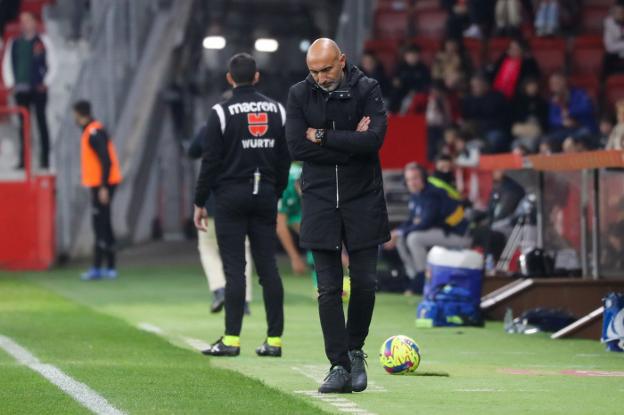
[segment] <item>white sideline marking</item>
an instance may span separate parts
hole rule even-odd
[[[32,370],[38,373],[89,410],[98,415],[124,415],[124,413],[114,407],[103,397],[86,385],[72,378],[53,365],[43,363],[26,349],[21,346],[6,336],[0,335],[0,347],[20,363],[28,367]]]
[[[144,331],[156,334],[163,334],[163,330],[159,327],[149,323],[142,322],[137,325],[138,328]]]
[[[293,392],[296,394],[301,394],[309,397],[318,399],[323,402],[331,405],[337,408],[338,412],[358,414],[363,415],[376,415],[376,414],[358,406],[356,403],[344,398],[338,397],[336,395],[332,395],[322,394],[317,391],[305,390],[297,390]]]
[[[193,338],[183,337],[182,340],[187,344],[193,348],[199,351],[202,351],[211,348],[211,345],[201,340]]]

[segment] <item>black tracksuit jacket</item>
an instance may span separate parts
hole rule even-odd
[[[295,160],[303,161],[302,185],[302,218],[300,243],[303,248],[322,250],[340,250],[343,241],[351,251],[372,247],[389,240],[388,218],[383,188],[382,173],[378,153],[383,143],[387,125],[387,119],[381,92],[378,82],[365,76],[356,66],[346,65],[344,81],[335,91],[328,93],[318,87],[311,77],[290,87],[287,108],[286,135],[291,157]],[[306,128],[327,129],[327,138],[323,147],[305,139]],[[372,117],[368,132],[355,132],[357,124],[363,116]]]

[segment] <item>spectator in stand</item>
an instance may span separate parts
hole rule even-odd
[[[498,153],[508,151],[510,146],[509,123],[509,107],[506,98],[499,92],[491,89],[487,79],[484,74],[477,74],[471,78],[470,94],[465,97],[462,102],[462,119],[473,136],[479,137],[485,141],[487,150],[491,153]]]
[[[512,147],[519,145],[526,147],[529,152],[533,153],[537,151],[540,137],[547,131],[548,125],[548,114],[549,110],[548,103],[539,93],[539,84],[537,78],[527,78],[523,83],[522,92],[516,96],[512,104],[512,134],[515,140]]]
[[[558,33],[560,22],[560,5],[558,0],[540,0],[537,7],[537,11],[534,24],[535,28],[535,32],[537,36],[552,36]]]
[[[429,69],[425,63],[421,61],[421,49],[416,45],[409,45],[403,52],[401,61],[398,65],[394,76],[392,80],[392,87],[393,89],[390,102],[390,110],[393,112],[400,112],[404,108],[408,107],[403,105],[405,98],[414,94],[427,94],[431,80]]]
[[[443,82],[439,81],[434,81],[431,87],[427,102],[425,117],[427,125],[427,157],[429,161],[433,161],[436,157],[440,148],[444,133],[444,129],[452,123],[452,114],[451,105],[447,95],[447,91]]]
[[[489,38],[494,25],[496,0],[469,0],[468,3],[469,13],[471,22],[471,26],[464,32],[464,37],[481,38]]]
[[[442,50],[436,53],[431,70],[433,79],[443,81],[448,89],[456,89],[471,72],[471,64],[470,59],[466,53],[462,42],[456,39],[449,38],[444,41]]]
[[[566,76],[562,72],[557,72],[551,75],[549,82],[550,88],[552,95],[549,107],[549,119],[550,137],[561,144],[568,136],[576,136],[597,133],[597,125],[592,102],[590,98],[585,91],[575,88],[569,86]]]
[[[561,151],[561,143],[552,139],[549,137],[543,137],[539,145],[539,149],[538,153],[541,155],[549,155],[557,153]]]
[[[390,84],[385,72],[383,66],[380,62],[375,54],[371,51],[364,51],[360,63],[359,67],[365,75],[378,81],[383,95],[385,97],[389,96],[390,88]]]
[[[406,295],[422,292],[425,274],[427,250],[435,245],[452,248],[463,248],[469,246],[470,241],[467,235],[468,223],[464,216],[462,203],[448,196],[447,192],[434,186],[428,182],[426,169],[416,163],[409,163],[404,169],[405,181],[410,194],[409,209],[410,213],[408,220],[393,231],[391,240],[384,245],[386,249],[397,248],[411,283]]]
[[[600,116],[599,125],[599,133],[597,137],[597,144],[598,148],[606,148],[609,138],[614,130],[615,126],[615,119],[611,113],[604,113]]]
[[[624,3],[620,2],[611,8],[611,12],[604,22],[604,30],[603,37],[605,52],[603,63],[603,75],[605,78],[613,74],[624,72]]]
[[[522,14],[523,12],[520,0],[497,0],[495,12],[496,28],[496,32],[498,36],[513,35],[518,35],[520,32],[520,26],[522,22]]]
[[[475,140],[468,141],[467,133],[466,134],[460,130],[454,142],[454,164],[458,167],[477,167],[479,162],[481,146],[479,142]]]
[[[49,136],[46,116],[47,92],[55,73],[56,66],[55,54],[47,37],[38,33],[37,21],[35,16],[29,12],[23,12],[20,16],[20,23],[21,35],[9,40],[6,47],[2,67],[2,73],[5,86],[13,92],[15,100],[18,106],[28,109],[34,107],[38,126],[40,142],[40,167],[46,170],[49,166]],[[18,168],[23,168],[24,162],[23,141],[20,151],[20,160]]]
[[[592,137],[589,135],[580,135],[576,136],[571,136],[566,138],[563,143],[562,148],[563,153],[571,153],[584,152],[589,151],[593,149]]]
[[[617,124],[609,136],[609,138],[605,148],[608,150],[624,150],[624,99],[621,99],[616,102]]]
[[[493,88],[503,94],[507,99],[511,100],[521,91],[523,83],[527,78],[540,78],[540,69],[535,59],[531,56],[529,48],[525,41],[520,38],[516,38],[511,40],[507,50],[499,58],[495,64],[492,72],[493,78]]]
[[[567,34],[577,33],[579,28],[583,5],[584,0],[558,0],[559,6],[559,19],[561,31]],[[590,3],[587,0],[586,3]]]
[[[469,27],[471,23],[468,6],[468,0],[441,0],[442,6],[447,10],[448,14],[446,25],[446,32],[448,37],[451,38],[461,40],[463,36],[463,32]]]

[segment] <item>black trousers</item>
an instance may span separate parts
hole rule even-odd
[[[326,354],[332,366],[340,365],[350,370],[349,350],[361,349],[368,334],[374,308],[376,285],[376,269],[378,257],[378,248],[374,247],[351,252],[349,252],[349,266],[351,282],[351,294],[348,309],[347,321],[345,322],[341,295],[343,286],[343,271],[340,251],[313,250],[314,263],[317,274],[319,295],[318,299],[320,319],[324,338]]]
[[[29,91],[31,92],[19,92],[15,94],[15,99],[18,106],[23,107],[29,110],[34,106],[39,133],[40,141],[40,157],[39,159],[40,167],[45,168],[49,168],[49,153],[50,149],[48,128],[46,116],[47,92]],[[24,166],[24,158],[23,139],[20,143],[20,166]],[[20,116],[20,131],[23,131],[23,122]]]
[[[115,186],[109,186],[109,203],[105,205],[100,203],[98,196],[98,192],[99,188],[95,187],[91,188],[92,210],[92,221],[95,238],[94,253],[94,260],[93,264],[94,268],[101,268],[105,258],[106,260],[107,268],[111,269],[115,268],[115,239],[112,227],[111,218],[111,206],[115,190]]]
[[[252,255],[263,291],[263,296],[268,326],[268,337],[279,337],[283,334],[284,320],[283,306],[284,298],[283,287],[276,263],[275,252],[277,242],[276,235],[277,200],[274,187],[267,183],[261,183],[259,195],[252,195],[252,183],[219,186],[215,194],[215,230],[226,281],[225,292],[225,335],[239,336],[241,331],[245,300],[245,236],[249,237]]]

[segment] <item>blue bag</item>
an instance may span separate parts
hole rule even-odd
[[[604,307],[603,322],[603,327],[601,341],[606,344],[608,351],[624,352],[624,294],[611,292],[603,300]]]

